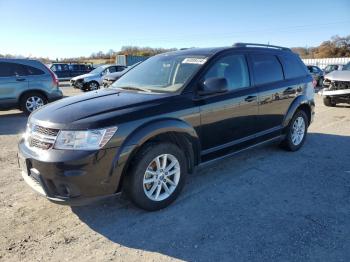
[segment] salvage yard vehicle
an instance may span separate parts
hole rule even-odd
[[[56,63],[49,65],[50,69],[56,74],[59,80],[69,80],[73,77],[88,73],[94,69],[92,65],[92,64],[69,63],[68,63]]]
[[[90,73],[82,75],[75,77],[70,80],[70,84],[75,88],[81,89],[83,91],[90,91],[99,89],[102,84],[103,78],[103,76],[116,72],[120,72],[124,70],[127,66],[115,65],[104,65],[98,67],[90,72]]]
[[[327,74],[333,71],[342,70],[343,65],[342,67],[342,65],[332,64],[331,65],[327,65],[324,69],[324,73]]]
[[[52,71],[39,61],[30,59],[8,59],[0,58],[0,108],[7,109],[18,108],[28,115],[35,110],[49,102],[57,100],[63,97],[62,91],[59,88],[59,82],[56,75]]]
[[[231,47],[215,48],[196,48],[171,52],[154,56],[145,61],[123,76],[109,88],[67,98],[38,110],[29,118],[26,131],[19,143],[19,160],[24,180],[35,190],[53,202],[74,205],[83,204],[124,191],[137,206],[147,210],[156,210],[166,207],[175,200],[184,186],[187,174],[194,172],[196,167],[223,158],[264,143],[277,142],[286,150],[297,151],[304,143],[308,128],[314,117],[314,92],[311,76],[298,56],[287,48],[269,45],[238,43]]]
[[[107,88],[108,87],[111,85],[122,76],[130,70],[142,62],[139,62],[126,68],[122,71],[116,72],[109,74],[108,74],[104,76],[102,81],[103,85],[103,87]]]
[[[318,93],[323,96],[324,105],[328,106],[335,107],[337,103],[346,103],[350,104],[350,63],[343,66],[342,71],[334,71],[326,75],[323,84],[325,88]]]
[[[323,84],[324,77],[324,73],[320,68],[316,66],[310,65],[311,66],[307,66],[307,68],[318,86],[322,86]]]

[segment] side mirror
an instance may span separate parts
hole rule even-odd
[[[210,78],[206,80],[200,86],[198,93],[201,96],[210,95],[219,93],[223,93],[228,91],[228,83],[226,78]]]

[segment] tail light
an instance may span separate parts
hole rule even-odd
[[[317,82],[314,78],[312,82],[313,87],[314,89],[317,85]]]
[[[58,89],[59,85],[59,81],[57,75],[47,66],[46,66],[52,78],[53,83]]]

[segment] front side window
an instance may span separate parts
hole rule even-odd
[[[276,56],[272,55],[264,54],[258,54],[256,55],[252,55],[252,60],[255,78],[255,84],[258,85],[270,83],[279,81],[283,80],[283,73],[281,65],[279,61]]]
[[[186,81],[197,72],[200,67],[206,62],[207,58],[203,56],[182,55],[174,54],[162,54],[150,58],[136,66],[112,85],[115,88],[133,88],[146,89],[150,91],[161,92],[175,92],[182,88]]]
[[[231,90],[247,87],[250,85],[249,74],[247,65],[246,60],[244,55],[230,55],[222,58],[215,62],[212,66],[206,73],[204,77],[204,81],[210,78],[226,78],[228,85],[228,89]]]

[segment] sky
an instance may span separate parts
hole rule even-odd
[[[48,57],[52,59],[68,57],[88,56],[92,53],[100,51],[106,52],[111,49],[118,51],[123,46],[127,45],[172,48],[228,46],[236,42],[268,43],[290,47],[300,46],[305,47],[316,46],[336,35],[345,36],[350,34],[350,0],[316,0],[271,1],[245,0],[241,1],[229,0],[126,0],[122,1],[116,0],[0,0],[0,54],[5,54]]]

